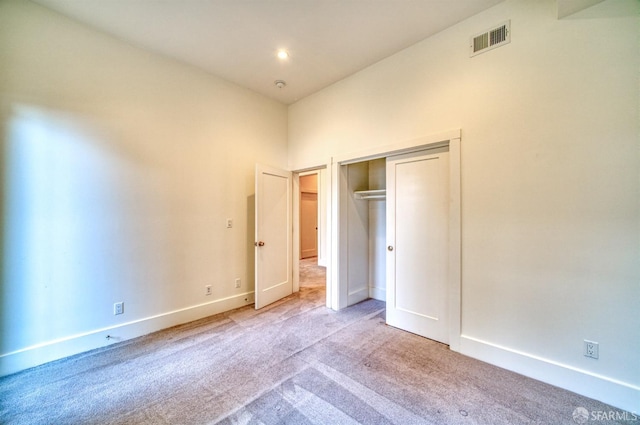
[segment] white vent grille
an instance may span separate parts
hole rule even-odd
[[[507,21],[493,28],[471,37],[470,46],[470,58],[478,54],[483,53],[510,42],[510,21]]]

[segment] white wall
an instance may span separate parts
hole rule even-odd
[[[5,373],[253,302],[253,224],[254,163],[259,162],[283,168],[287,165],[287,107],[179,63],[139,50],[26,1],[1,1],[0,6],[0,135],[2,201],[0,331],[0,375]],[[124,301],[124,315],[113,316],[113,302]],[[242,278],[242,288],[234,289],[234,278]],[[234,228],[226,229],[226,217],[233,219]],[[205,297],[205,285],[212,285],[212,295]]]
[[[510,0],[463,22],[292,105],[289,109],[289,164],[294,168],[313,163],[313,158],[324,158],[396,143],[455,128],[462,128],[462,352],[636,412],[640,411],[640,313],[640,274],[639,247],[640,223],[639,135],[640,3],[634,0],[610,0],[558,21],[555,0]],[[512,43],[472,58],[468,54],[468,37],[511,19]],[[582,356],[583,339],[600,342],[600,358],[596,360]]]

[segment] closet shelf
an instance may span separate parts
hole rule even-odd
[[[380,189],[376,190],[372,190],[356,191],[354,192],[355,198],[356,199],[364,200],[379,199],[385,199],[386,197],[386,190],[384,189]]]

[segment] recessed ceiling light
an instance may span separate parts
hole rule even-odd
[[[286,82],[282,80],[276,80],[274,83],[277,88],[281,89],[285,87],[286,86]]]
[[[278,58],[283,60],[289,58],[289,55],[287,51],[282,49],[280,50],[278,50],[277,55]]]

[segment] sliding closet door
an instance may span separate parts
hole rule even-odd
[[[387,159],[387,305],[387,324],[448,344],[448,252],[449,155],[448,148],[437,149],[396,156]]]

